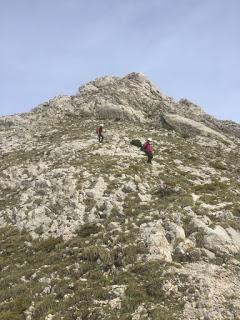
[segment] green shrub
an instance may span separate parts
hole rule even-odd
[[[142,142],[138,139],[135,139],[131,140],[130,144],[139,148],[141,148],[142,144]]]

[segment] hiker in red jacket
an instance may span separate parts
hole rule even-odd
[[[151,162],[153,157],[153,153],[152,140],[151,138],[148,138],[145,143],[144,143],[142,148],[144,152],[145,152],[148,157],[148,159],[147,163],[151,163],[149,164],[153,163]]]
[[[101,125],[96,129],[96,132],[98,136],[99,143],[102,143],[104,138],[103,135],[104,129],[103,128],[103,124],[99,124]]]

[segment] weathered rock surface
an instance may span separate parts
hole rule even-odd
[[[185,136],[193,136],[200,135],[205,136],[214,137],[224,140],[222,141],[227,141],[227,139],[225,136],[201,123],[194,120],[190,119],[174,114],[168,114],[163,116],[163,118],[167,126],[180,133]]]

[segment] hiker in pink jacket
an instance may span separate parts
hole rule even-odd
[[[145,152],[148,157],[148,159],[147,163],[151,163],[149,164],[153,163],[151,162],[153,157],[153,153],[152,140],[151,138],[148,138],[146,142],[144,143],[142,148],[144,152]]]

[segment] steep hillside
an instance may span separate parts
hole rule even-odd
[[[206,114],[202,109],[185,99],[177,103],[164,95],[143,75],[134,73],[123,78],[111,77],[100,78],[80,88],[76,96],[59,96],[37,107],[29,113],[0,118],[0,219],[1,225],[0,248],[0,319],[92,320],[103,319],[147,319],[151,320],[196,319],[240,319],[240,204],[239,125],[229,121],[220,121]],[[136,139],[144,140],[152,136],[155,153],[152,165],[147,164],[145,155],[130,142]],[[94,130],[101,120],[106,128],[104,143],[99,144]]]

